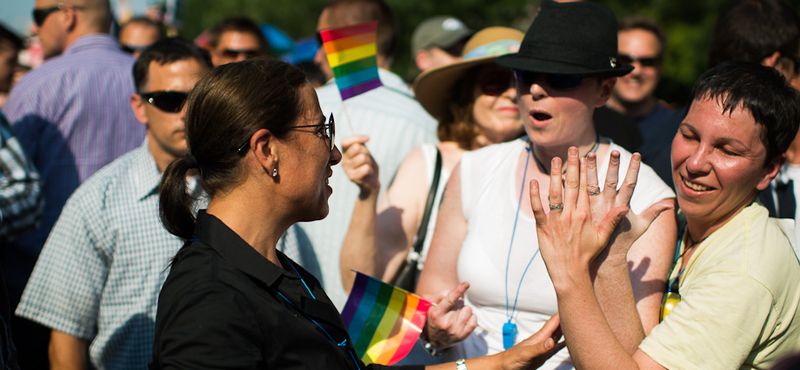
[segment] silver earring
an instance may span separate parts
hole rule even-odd
[[[272,172],[272,176],[275,177],[277,177],[278,173],[278,172],[277,168],[274,168]]]

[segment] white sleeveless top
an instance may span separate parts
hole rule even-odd
[[[480,326],[451,356],[462,356],[468,358],[497,353],[503,350],[502,327],[507,321],[505,284],[508,253],[519,200],[520,185],[515,173],[520,155],[527,148],[527,137],[511,142],[493,145],[479,150],[463,154],[460,169],[463,213],[467,222],[467,234],[458,258],[457,268],[459,281],[469,281],[471,286],[466,295],[466,301],[476,315]],[[510,314],[523,272],[531,259],[536,254],[522,281],[513,321],[518,325],[517,343],[538,331],[557,310],[556,294],[538,249],[535,220],[520,210],[508,268],[508,313]],[[631,201],[631,209],[638,214],[657,201],[676,196],[648,165],[641,164],[638,183]],[[540,369],[573,369],[566,347],[543,365]],[[610,149],[620,151],[621,168],[626,171],[631,157],[630,153],[612,142]],[[600,159],[598,171],[601,187],[606,174],[608,158]],[[536,162],[530,159],[529,166],[535,166]]]

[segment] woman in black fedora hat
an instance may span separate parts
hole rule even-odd
[[[555,291],[539,252],[535,223],[530,207],[528,182],[535,179],[542,185],[543,202],[547,202],[552,161],[557,158],[566,159],[568,148],[576,146],[582,158],[593,152],[597,159],[597,171],[602,175],[619,167],[626,168],[632,157],[630,153],[597,133],[592,120],[593,111],[606,103],[617,77],[627,73],[633,68],[617,63],[617,43],[616,20],[612,12],[603,5],[583,2],[561,4],[545,0],[524,38],[519,53],[499,57],[496,63],[514,70],[518,100],[526,136],[517,140],[466,153],[449,179],[427,264],[420,278],[418,293],[429,294],[451,289],[464,280],[471,283],[464,302],[474,310],[479,326],[466,341],[454,347],[455,338],[434,327],[429,334],[433,344],[443,347],[454,346],[452,357],[466,357],[499,352],[539,329],[550,316],[558,311]],[[636,305],[646,332],[658,323],[658,314],[676,238],[675,215],[671,212],[662,214],[634,245],[627,256]],[[630,203],[634,212],[641,212],[654,203],[676,197],[650,168],[643,165],[639,172],[639,185]],[[562,351],[542,366],[547,369],[572,368],[568,352]],[[599,275],[600,294],[614,295],[617,282],[605,282]],[[549,209],[557,211],[562,205],[553,203]],[[615,308],[607,307],[610,315]]]

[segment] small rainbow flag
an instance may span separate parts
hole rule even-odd
[[[343,101],[381,86],[381,82],[378,75],[376,52],[376,35],[378,20],[367,23],[320,31],[320,36],[323,42],[329,64],[332,70]]]
[[[414,294],[358,272],[357,276],[342,315],[356,352],[365,364],[375,363],[385,365],[393,365],[406,356],[412,348],[420,334],[425,323],[430,302]]]

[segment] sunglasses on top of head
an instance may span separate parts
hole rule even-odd
[[[515,69],[513,72],[516,80],[526,85],[531,85],[541,77],[543,77],[549,87],[558,90],[571,90],[580,86],[584,78],[591,77],[590,75],[572,74],[544,73],[520,70]]]
[[[68,6],[68,5],[74,9],[79,10],[83,9],[82,7],[61,3],[53,6],[42,8],[34,8],[32,12],[33,19],[37,27],[41,27],[44,22],[53,12],[61,10]]]
[[[179,113],[181,110],[187,98],[188,94],[183,92],[173,91],[165,91],[156,91],[148,93],[138,94],[147,102],[162,111],[170,113]]]

